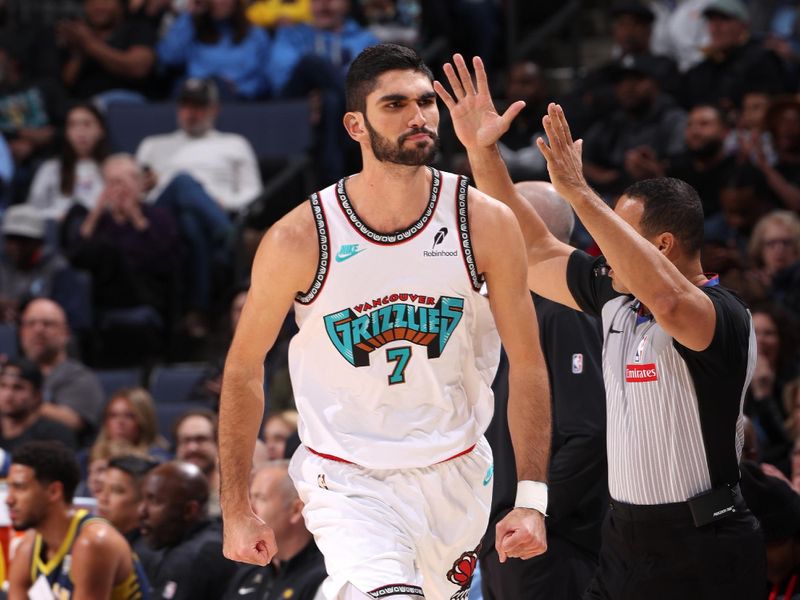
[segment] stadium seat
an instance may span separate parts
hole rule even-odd
[[[157,424],[159,433],[169,442],[171,447],[174,447],[175,441],[173,435],[173,427],[178,418],[188,411],[200,408],[196,403],[188,402],[157,403],[155,408]]]
[[[103,388],[106,400],[110,399],[111,395],[121,388],[137,387],[142,385],[143,379],[143,374],[141,369],[135,368],[128,368],[126,369],[114,369],[96,370],[95,372]]]
[[[18,355],[17,328],[14,324],[0,324],[0,355],[3,355],[7,358],[16,358]]]
[[[303,100],[245,103],[226,103],[222,105],[216,128],[221,131],[240,134],[250,142],[258,158],[283,158],[306,154],[311,144],[311,133],[308,102]],[[110,141],[115,148],[123,152],[135,153],[141,140],[150,135],[169,133],[176,129],[176,105],[170,102],[139,104],[113,104],[108,107],[107,118]]]
[[[150,385],[150,391],[155,400],[156,404],[181,403],[188,402],[193,391],[207,373],[209,367],[203,363],[193,364],[187,363],[168,366],[159,366],[154,368],[151,374]],[[194,403],[195,408],[202,405],[198,403]]]

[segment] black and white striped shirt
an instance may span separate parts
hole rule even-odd
[[[568,285],[575,300],[585,312],[602,316],[604,333],[603,366],[607,400],[607,439],[610,494],[614,499],[631,504],[647,505],[681,502],[719,485],[736,483],[739,478],[738,464],[743,441],[742,405],[755,365],[756,351],[754,330],[749,312],[737,297],[714,282],[701,288],[712,301],[716,312],[716,325],[713,338],[708,348],[698,353],[679,344],[650,317],[640,317],[637,299],[614,291],[603,260],[577,251],[570,257],[567,275]]]

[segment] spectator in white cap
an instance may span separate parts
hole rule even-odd
[[[48,297],[52,295],[54,279],[58,273],[68,268],[68,263],[63,256],[45,244],[46,222],[37,209],[25,204],[11,206],[4,214],[1,230],[3,235],[3,252],[0,261],[0,320],[7,322],[15,322],[19,305],[30,298],[43,296]]]

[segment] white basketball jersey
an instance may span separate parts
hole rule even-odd
[[[298,330],[289,347],[289,366],[296,404],[301,417],[299,431],[302,442],[313,451],[370,468],[418,468],[446,460],[478,443],[493,415],[493,395],[490,387],[498,364],[500,343],[487,298],[480,293],[482,278],[476,269],[470,240],[467,205],[468,183],[465,178],[431,169],[432,182],[429,203],[419,220],[406,230],[390,234],[374,233],[359,217],[348,198],[344,179],[310,197],[318,232],[320,259],[314,285],[295,301]]]

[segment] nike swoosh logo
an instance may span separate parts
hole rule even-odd
[[[335,257],[336,262],[342,262],[366,250],[366,248],[360,249],[353,251],[349,251],[345,253],[339,252]]]
[[[622,330],[616,330],[612,328],[609,329],[609,334],[618,334],[622,333]]]
[[[488,470],[485,477],[484,476],[483,485],[487,486],[492,479],[493,475],[493,466],[491,466]]]

